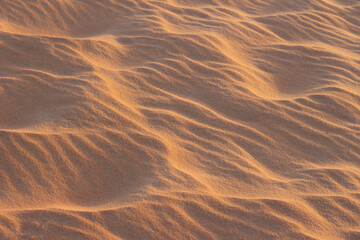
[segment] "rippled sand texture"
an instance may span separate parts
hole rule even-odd
[[[354,0],[114,0],[0,0],[0,239],[293,239],[360,239],[360,1]]]

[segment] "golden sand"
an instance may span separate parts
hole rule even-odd
[[[360,2],[355,0],[16,0],[0,0],[0,239],[107,239],[111,240],[130,239],[259,239],[353,240],[360,239]]]

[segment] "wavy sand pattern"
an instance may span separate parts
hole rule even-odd
[[[360,2],[356,0],[230,0],[0,0],[0,239],[307,239],[360,239]]]

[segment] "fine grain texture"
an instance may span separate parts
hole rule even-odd
[[[0,0],[0,239],[8,240],[87,239],[102,240],[153,239],[316,240],[360,240],[360,0]]]

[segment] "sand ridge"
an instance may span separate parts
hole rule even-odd
[[[270,0],[223,1],[219,0],[64,0],[36,0],[22,1],[0,0],[0,239],[310,239],[359,239],[360,234],[360,3],[356,0],[308,0],[304,1]]]

